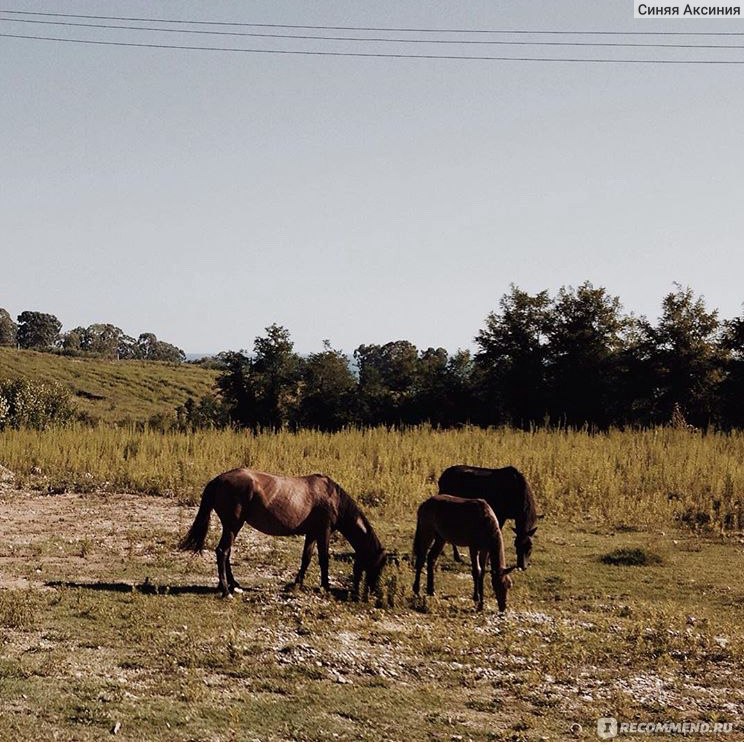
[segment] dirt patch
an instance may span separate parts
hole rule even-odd
[[[50,583],[89,584],[102,583],[140,585],[145,581],[127,576],[129,564],[135,558],[139,566],[152,565],[152,582],[167,583],[172,581],[157,579],[161,563],[167,557],[170,564],[175,560],[179,565],[179,585],[212,584],[215,573],[212,551],[197,556],[177,553],[177,543],[193,521],[195,508],[181,506],[175,498],[117,494],[83,494],[75,493],[50,495],[0,486],[0,525],[3,529],[0,545],[0,588],[45,587]],[[237,555],[243,549],[252,549],[251,557],[260,557],[272,542],[251,529],[243,529]],[[274,573],[273,569],[256,570],[257,577]],[[213,519],[213,532],[218,523]]]

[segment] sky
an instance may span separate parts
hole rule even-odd
[[[589,281],[620,297],[626,311],[657,319],[662,299],[677,283],[690,286],[724,317],[740,316],[744,299],[744,140],[744,65],[647,65],[293,56],[102,46],[0,38],[0,305],[15,316],[25,309],[51,312],[68,328],[109,321],[134,336],[147,330],[191,353],[251,348],[255,337],[274,321],[289,328],[298,352],[320,351],[324,338],[347,352],[361,344],[406,339],[421,347],[474,348],[473,339],[512,282],[531,293]],[[9,0],[5,9],[172,19],[340,26],[554,30],[673,31],[744,31],[744,20],[634,20],[632,1],[556,0],[347,3],[336,0],[254,2]],[[0,33],[235,47],[528,56],[744,59],[744,51],[425,45],[295,41],[80,29],[0,21]],[[744,44],[744,37],[635,37],[636,42]],[[562,37],[458,36],[462,38],[566,40]],[[588,41],[629,41],[627,37],[590,37]]]

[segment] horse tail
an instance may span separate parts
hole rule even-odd
[[[418,558],[419,550],[425,555],[427,550],[426,548],[421,549],[422,543],[422,527],[421,508],[420,506],[417,515],[417,520],[415,532],[414,534],[412,554],[412,564],[415,568]]]
[[[195,553],[203,550],[207,534],[209,529],[210,517],[214,501],[214,487],[213,482],[209,482],[203,491],[200,505],[196,516],[190,529],[180,542],[178,548],[182,551],[191,551]]]
[[[417,549],[419,548],[420,538],[420,523],[417,521],[413,542],[412,555],[411,554],[412,565],[415,566],[417,558]]]

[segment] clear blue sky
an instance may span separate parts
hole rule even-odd
[[[511,281],[532,292],[590,280],[619,296],[627,309],[656,319],[661,299],[674,282],[690,285],[725,317],[742,314],[744,267],[744,66],[646,66],[303,57],[88,46],[1,38],[0,48],[0,305],[16,315],[26,308],[53,312],[66,328],[110,321],[133,335],[149,330],[191,352],[247,348],[271,321],[288,326],[300,351],[319,350],[325,337],[346,351],[364,343],[406,338],[421,346],[467,347]],[[744,21],[633,20],[633,3],[555,0],[510,2],[254,2],[15,0],[6,9],[292,24],[590,30],[744,31]],[[222,39],[66,29],[1,22],[2,32],[190,44],[343,50],[351,44]],[[586,49],[583,56],[703,57],[704,51]],[[470,47],[466,54],[577,56],[557,48]],[[706,55],[744,59],[744,49]]]

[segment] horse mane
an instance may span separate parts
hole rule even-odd
[[[502,570],[506,567],[504,541],[500,525],[495,514],[491,511],[486,518],[486,523],[489,527],[489,529],[493,546],[491,550],[492,558],[492,566],[496,560],[498,563],[498,568]],[[492,508],[488,507],[489,511]]]
[[[500,528],[497,523],[496,535],[498,546],[498,564],[499,570],[504,570],[506,566],[504,544],[503,535]]]
[[[369,548],[367,552],[371,561],[381,556],[384,549],[372,526],[359,506],[355,501],[341,486],[331,479],[327,479],[335,491],[338,501],[338,516],[337,525],[338,529],[357,552],[362,537],[356,529],[360,520],[365,530]]]
[[[522,531],[527,534],[537,526],[537,510],[534,495],[528,482],[524,475],[516,469],[514,469],[518,477],[522,499]]]

